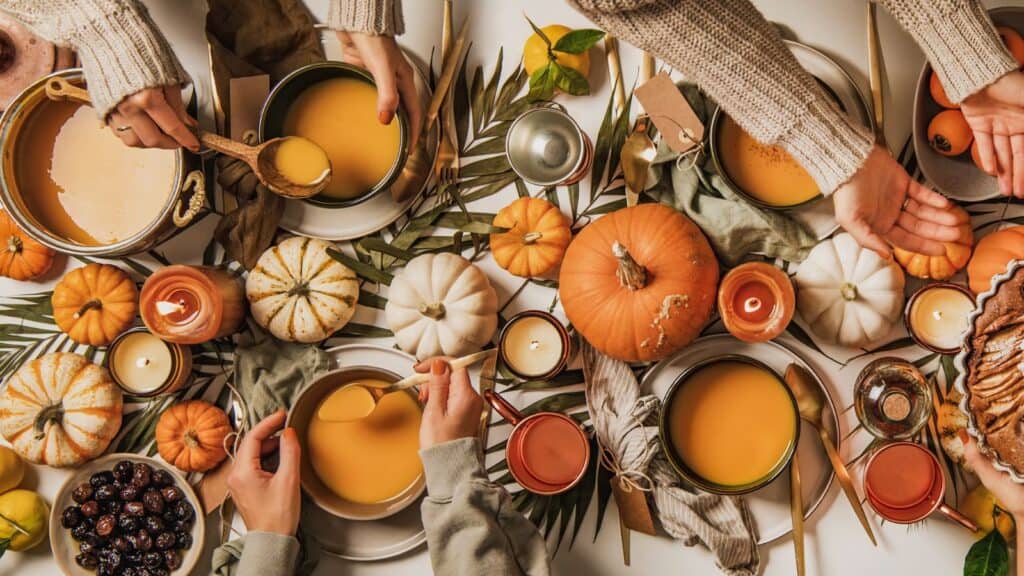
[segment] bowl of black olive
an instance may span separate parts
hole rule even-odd
[[[55,561],[67,576],[181,576],[191,574],[200,556],[204,537],[204,521],[198,499],[186,480],[170,466],[155,459],[133,454],[110,454],[87,463],[75,471],[58,492],[52,507],[49,530]]]

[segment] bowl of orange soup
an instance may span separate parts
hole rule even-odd
[[[799,433],[799,416],[795,400],[785,383],[774,371],[757,360],[738,356],[721,356],[697,364],[686,370],[674,381],[665,398],[660,424],[662,444],[669,461],[683,478],[705,491],[720,494],[740,494],[757,490],[774,480],[788,464],[795,450]]]
[[[307,65],[292,72],[279,82],[270,93],[262,109],[259,130],[260,142],[283,136],[300,136],[313,142],[326,152],[332,171],[330,181],[321,193],[304,201],[331,208],[350,207],[365,201],[388,189],[401,173],[406,159],[410,129],[406,115],[400,105],[394,120],[388,125],[380,124],[377,112],[377,89],[372,77],[367,71],[342,62],[326,61]],[[275,159],[282,171],[298,173],[308,172],[311,164],[322,162],[319,158],[297,154]]]
[[[339,517],[354,520],[373,520],[393,515],[417,500],[425,490],[425,480],[418,452],[422,405],[413,389],[384,395],[368,417],[343,421],[323,420],[321,414],[344,413],[347,402],[359,402],[360,396],[346,393],[352,383],[367,387],[383,387],[399,380],[399,376],[386,370],[372,367],[346,367],[329,372],[312,383],[297,398],[288,416],[288,425],[295,429],[302,445],[301,482],[304,492],[320,508]]]

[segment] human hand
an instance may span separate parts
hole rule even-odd
[[[420,431],[420,448],[424,449],[456,439],[476,436],[483,408],[483,400],[471,386],[468,373],[464,367],[452,372],[447,358],[434,358],[418,364],[415,368],[420,373],[430,372],[430,381],[421,391],[421,398],[425,403]]]
[[[864,164],[852,178],[835,191],[833,198],[837,222],[863,246],[876,252],[886,258],[890,257],[890,244],[912,252],[939,256],[945,252],[941,242],[955,241],[959,236],[957,226],[961,223],[957,215],[946,209],[951,205],[946,198],[914,181],[889,153],[875,145]]]
[[[175,85],[144,89],[129,96],[120,102],[108,118],[107,123],[115,135],[119,137],[127,146],[135,147],[175,149],[183,146],[193,152],[199,152],[199,142],[193,130],[198,124],[186,111],[181,97],[180,86]]]
[[[421,131],[422,117],[422,106],[415,88],[414,71],[392,36],[367,34],[355,32],[337,31],[337,36],[343,48],[343,60],[353,65],[366,68],[374,78],[378,93],[378,121],[383,124],[391,124],[401,100],[407,114],[411,131],[410,148],[416,148]]]
[[[301,450],[295,430],[289,427],[284,430],[279,438],[270,436],[285,425],[286,414],[283,409],[262,420],[244,437],[240,445],[227,480],[228,489],[249,531],[259,531],[294,536],[298,526],[300,511],[300,464]],[[278,448],[280,452],[278,469],[273,473],[265,471],[261,466],[261,457],[270,454]]]
[[[972,468],[983,484],[996,498],[1002,508],[1012,515],[1019,526],[1024,520],[1024,485],[1015,483],[1008,474],[995,469],[988,458],[981,454],[974,439],[969,437],[965,430],[960,430],[959,434],[965,448],[965,461]]]
[[[961,109],[974,134],[983,168],[988,173],[997,176],[1001,193],[1007,196],[1012,195],[1024,199],[1024,72],[1012,71],[961,102]]]

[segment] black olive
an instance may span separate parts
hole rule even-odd
[[[162,566],[164,558],[162,553],[154,551],[144,553],[143,558],[143,562],[147,568],[156,568]]]
[[[164,513],[160,516],[164,521],[164,522],[170,525],[177,521],[177,518],[171,506],[166,506]]]
[[[62,527],[69,529],[73,528],[81,524],[83,519],[81,509],[77,506],[69,506],[63,510],[61,517],[61,523]]]
[[[102,484],[95,488],[94,498],[98,501],[108,501],[114,499],[118,494],[118,493],[113,484]]]
[[[168,550],[164,552],[164,566],[171,571],[177,570],[182,564],[182,560],[180,554],[174,550]]]
[[[154,516],[146,516],[143,522],[144,528],[153,536],[165,531],[165,522],[160,517]]]
[[[131,484],[127,484],[121,488],[119,495],[120,495],[121,500],[128,502],[131,501],[139,500],[139,496],[141,492],[139,488]]]
[[[176,542],[175,536],[170,532],[162,532],[156,536],[154,543],[156,548],[159,550],[167,550],[173,548]]]
[[[130,533],[138,530],[140,526],[138,517],[123,514],[118,517],[118,526],[122,533]]]
[[[125,515],[132,516],[141,517],[145,515],[145,508],[142,502],[132,501],[124,504],[123,508],[123,512]]]
[[[90,478],[89,483],[93,488],[97,488],[102,485],[113,483],[115,479],[113,473],[107,470],[94,473]]]
[[[91,531],[91,527],[84,523],[82,523],[77,526],[71,529],[71,534],[74,539],[79,540],[83,540]]]
[[[136,576],[154,576],[153,572],[144,566],[139,565],[136,569]]]
[[[76,503],[81,504],[91,499],[92,499],[94,490],[92,486],[87,482],[83,482],[74,489],[72,493],[72,498]]]
[[[133,473],[134,463],[129,460],[121,460],[113,467],[113,473],[116,479],[122,482],[128,482],[131,478]]]
[[[95,555],[89,554],[80,554],[75,557],[75,562],[83,568],[92,570],[97,568],[99,564],[98,560]]]
[[[91,539],[84,539],[79,542],[79,552],[82,554],[94,554],[99,551]]]
[[[135,463],[134,465],[131,483],[140,488],[147,488],[150,484],[153,470],[150,465],[143,463]]]
[[[96,573],[97,576],[115,576],[115,569],[108,564],[103,562],[101,562],[97,568]]]
[[[193,520],[176,520],[170,525],[175,533],[180,533],[184,532],[187,533],[191,532],[191,529],[194,522]]]
[[[142,563],[143,552],[136,549],[132,549],[124,554],[124,558],[128,563],[137,565]],[[130,544],[131,543],[132,537],[131,534],[128,538]]]
[[[160,490],[161,495],[166,502],[173,503],[183,499],[184,498],[184,494],[182,490],[176,486],[166,486]]]
[[[170,572],[165,568],[161,566],[153,569],[151,569],[151,576],[170,576]]]
[[[183,500],[175,503],[174,502],[173,509],[175,516],[180,520],[191,520],[195,518],[195,510],[189,502]]]
[[[158,515],[163,513],[165,508],[165,504],[160,492],[154,489],[149,489],[143,495],[142,500],[147,512],[151,514]]]
[[[101,503],[101,508],[102,512],[107,514],[111,514],[115,516],[120,516],[123,511],[123,504],[120,499],[116,499]]]
[[[134,534],[135,538],[134,545],[137,551],[148,552],[152,547],[152,537],[144,530],[139,530]]]
[[[116,527],[116,520],[114,516],[110,515],[104,515],[98,519],[96,527],[96,533],[100,536],[105,537],[111,535],[114,531]]]
[[[162,469],[158,469],[153,471],[151,479],[153,485],[158,488],[161,488],[172,485],[174,482],[173,476],[167,471]]]
[[[125,537],[119,535],[111,539],[109,544],[111,548],[123,553],[126,552],[130,549],[129,543]]]
[[[119,576],[138,576],[138,574],[135,567],[127,564],[121,567],[119,574]]]
[[[100,512],[100,508],[98,503],[94,500],[89,500],[81,505],[80,510],[83,516],[89,518],[97,516]]]
[[[193,543],[192,535],[188,532],[178,532],[175,534],[176,542],[175,548],[181,550],[190,549]]]

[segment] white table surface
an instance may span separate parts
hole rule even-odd
[[[973,541],[972,536],[950,522],[938,518],[910,528],[889,523],[883,525],[871,516],[880,545],[872,548],[838,488],[834,485],[820,508],[806,525],[808,574],[851,575],[962,574],[963,557]],[[703,549],[687,548],[668,538],[633,534],[631,568],[622,565],[615,505],[611,504],[600,533],[594,538],[593,502],[573,549],[564,544],[553,560],[553,573],[597,575],[718,574],[711,555]],[[767,17],[784,25],[795,39],[819,48],[837,60],[854,78],[864,93],[868,95],[865,3],[861,0],[754,0]],[[456,22],[467,12],[470,18],[470,65],[484,64],[488,72],[500,45],[505,45],[505,71],[515,66],[524,40],[530,34],[524,11],[539,24],[562,23],[577,28],[588,23],[567,4],[558,0],[456,0]],[[914,85],[924,56],[886,11],[880,10],[880,30],[890,90],[886,95],[887,139],[899,147],[909,136]],[[146,5],[199,85],[199,94],[208,94],[207,55],[203,30],[205,7],[204,0],[147,0]],[[400,576],[430,573],[430,562],[424,547],[396,559],[373,563],[352,563],[325,556],[315,574]],[[405,0],[407,31],[401,42],[426,60],[440,37],[441,4],[439,0]],[[603,57],[599,48],[592,53],[592,83],[596,96],[562,100],[588,133],[595,134],[610,91]],[[50,558],[48,545],[25,553],[8,552],[0,563],[0,574],[23,576],[60,574]],[[859,360],[842,368],[821,358],[811,360],[828,378],[837,403],[844,407],[852,404],[852,381],[865,362]],[[786,538],[761,549],[764,575],[795,574],[791,538]],[[31,467],[24,485],[52,499],[67,473],[53,468]],[[512,309],[548,306],[551,293],[539,288],[521,295]],[[494,273],[493,261],[484,264],[504,303],[515,286],[507,274]],[[622,59],[628,86],[636,75],[640,59],[638,50],[623,44]],[[51,285],[23,284],[0,278],[0,294],[11,295],[49,289]],[[493,210],[512,196],[501,195],[483,201],[481,206]],[[322,18],[328,0],[308,0],[313,13]],[[208,529],[206,558],[214,546],[216,529]],[[853,417],[847,413],[841,426],[849,431]],[[985,2],[990,5],[1021,4],[1012,0]],[[205,222],[197,234],[209,234],[212,228]],[[848,459],[854,449],[844,446],[844,454]],[[209,517],[208,527],[216,526],[216,516]]]

